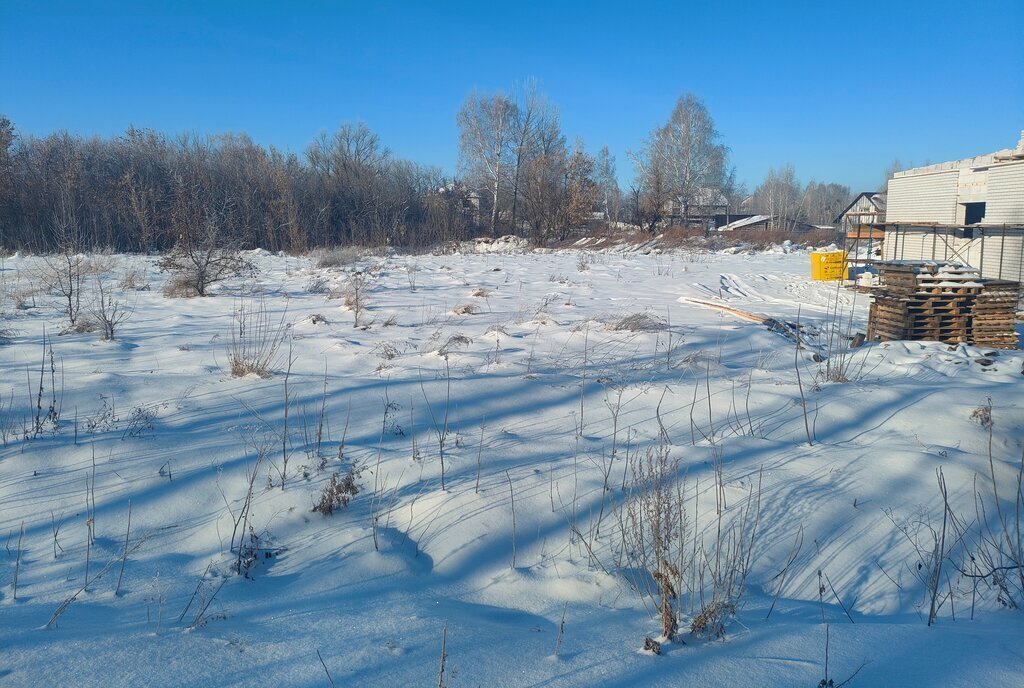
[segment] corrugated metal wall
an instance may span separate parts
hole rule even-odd
[[[1015,223],[1020,224],[1024,223],[1024,161],[1001,166],[996,166],[989,169],[986,208],[985,223],[992,224]]]
[[[886,217],[887,222],[909,221],[914,222],[952,224],[957,221],[957,195],[959,170],[951,170],[945,172],[898,177],[889,180]]]

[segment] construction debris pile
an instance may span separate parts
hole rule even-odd
[[[1015,328],[1017,307],[1020,294],[1020,284],[1016,282],[983,278],[976,269],[957,264],[929,261],[892,261],[877,263],[880,286],[876,288],[869,312],[868,340],[933,340],[951,344],[966,343],[988,348],[1015,349],[1019,345]]]

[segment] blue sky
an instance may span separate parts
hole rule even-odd
[[[565,134],[582,137],[591,151],[607,144],[617,157],[622,178],[632,175],[627,156],[654,126],[664,121],[680,93],[691,91],[706,102],[729,148],[740,179],[753,187],[770,167],[792,162],[800,180],[838,181],[860,190],[876,186],[890,161],[937,162],[1013,146],[1024,126],[1024,1],[966,2],[811,3],[451,2],[56,2],[4,0],[0,6],[0,108],[23,133],[42,134],[61,129],[84,134],[117,135],[130,124],[169,132],[246,132],[259,142],[298,152],[321,130],[331,131],[344,121],[365,121],[397,155],[454,171],[457,157],[456,110],[471,89],[504,90],[532,76],[560,109]]]

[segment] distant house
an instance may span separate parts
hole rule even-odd
[[[730,217],[730,221],[716,226],[716,231],[722,232],[741,231],[769,231],[782,230],[790,232],[808,232],[823,229],[833,229],[829,227],[809,224],[804,222],[786,220],[772,215],[758,214],[744,215],[718,216],[720,218]]]
[[[984,277],[1024,282],[1024,131],[1016,147],[960,160],[911,169],[896,173],[889,183],[886,213],[883,257],[888,260],[940,260],[961,262],[979,269]]]
[[[755,214],[751,215],[734,215],[732,220],[726,223],[716,226],[716,230],[724,232],[739,230],[767,230],[771,227],[772,216],[768,215]]]
[[[681,198],[675,198],[668,201],[664,209],[667,225],[683,225],[689,227],[710,228],[714,226],[714,219],[716,215],[723,214],[728,210],[728,201],[725,196],[720,190],[701,186],[694,194],[693,198],[688,201]]]
[[[460,182],[449,182],[437,188],[429,197],[440,200],[457,210],[475,224],[480,223],[481,196],[479,192]]]
[[[884,222],[886,215],[886,192],[861,192],[853,200],[836,218],[834,222],[846,233],[863,225],[869,225]]]

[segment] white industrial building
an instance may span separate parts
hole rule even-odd
[[[883,256],[884,260],[937,260],[961,262],[979,269],[984,277],[1024,282],[1024,131],[1016,147],[967,159],[916,168],[896,173],[888,185]]]

